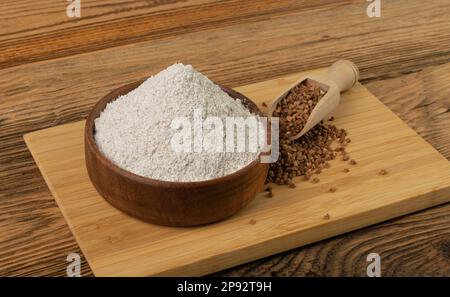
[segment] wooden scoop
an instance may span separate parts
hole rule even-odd
[[[271,117],[280,100],[286,96],[290,91],[293,88],[301,83],[305,83],[307,85],[316,85],[326,93],[319,101],[312,111],[304,127],[298,134],[291,137],[291,139],[296,139],[302,136],[320,122],[320,121],[329,119],[340,102],[340,93],[349,89],[355,85],[359,77],[359,71],[356,65],[350,61],[346,60],[339,60],[330,67],[325,75],[320,75],[308,74],[301,78],[274,100],[269,103],[268,116]]]

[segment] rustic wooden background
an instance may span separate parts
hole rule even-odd
[[[81,19],[66,17],[66,0],[43,0],[38,3],[25,0],[0,2],[0,276],[35,275],[65,276],[67,254],[74,252],[82,254],[23,141],[22,135],[27,132],[84,119],[95,102],[113,88],[147,76],[177,61],[190,63],[219,83],[236,86],[273,78],[295,72],[326,66],[339,58],[351,59],[360,66],[363,84],[446,157],[450,159],[450,3],[446,0],[426,1],[412,0],[382,1],[382,18],[367,18],[365,0],[326,0],[314,1],[292,0],[273,1],[261,0],[128,0],[82,1]],[[450,203],[227,270],[216,275],[251,276],[365,276],[366,256],[371,252],[380,253],[382,261],[382,275],[387,276],[450,276]],[[82,274],[89,277],[93,273],[83,258]]]

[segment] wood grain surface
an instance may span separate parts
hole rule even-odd
[[[65,16],[65,7],[55,5],[49,0],[34,4],[23,1],[2,1],[0,26],[0,275],[65,275],[67,254],[71,252],[81,253],[22,140],[22,135],[28,132],[85,118],[89,110],[97,100],[115,87],[149,75],[176,61],[190,63],[218,82],[227,85],[242,85],[304,70],[325,66],[342,57],[355,61],[361,69],[362,83],[450,160],[450,136],[448,130],[450,119],[450,18],[450,2],[443,0],[425,2],[416,0],[383,1],[381,18],[367,18],[365,1],[104,1],[82,1],[82,19],[71,19]],[[379,251],[383,256],[382,275],[450,275],[450,205],[439,207],[365,229],[227,271],[222,275],[365,275],[365,257],[369,251]],[[87,263],[83,260],[82,273],[87,276],[92,274]]]
[[[104,189],[96,191],[91,182],[96,182],[95,173],[88,176],[91,153],[84,154],[83,139],[85,120],[25,134],[24,139],[75,237],[95,274],[99,276],[151,276],[158,275],[195,276],[202,275],[347,232],[409,213],[450,201],[450,163],[362,86],[358,84],[343,95],[341,104],[336,111],[334,123],[348,132],[352,140],[345,150],[358,162],[354,166],[340,160],[330,161],[331,168],[320,173],[320,183],[305,182],[302,178],[293,178],[297,186],[293,189],[286,186],[271,185],[275,196],[268,199],[267,192],[260,193],[253,203],[226,220],[209,225],[190,228],[170,228],[148,224],[130,217],[112,207],[97,193],[105,193]],[[301,73],[237,88],[259,105],[270,100],[299,81],[305,75]],[[197,187],[196,194],[184,198],[204,200]],[[93,139],[84,139],[89,151]],[[88,116],[86,127],[91,127],[92,116]],[[334,187],[338,190],[330,194],[329,187]],[[387,170],[387,175],[377,174],[381,170]],[[209,196],[221,199],[219,193]],[[343,168],[350,168],[346,174]],[[130,188],[122,184],[121,188]],[[373,135],[377,131],[381,135]],[[199,209],[205,206],[197,205]]]

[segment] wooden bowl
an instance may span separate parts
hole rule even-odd
[[[130,215],[152,223],[170,226],[190,226],[211,223],[229,217],[250,203],[263,188],[268,171],[268,164],[261,163],[258,158],[247,166],[232,174],[223,177],[205,181],[191,182],[180,182],[162,181],[136,175],[117,166],[104,156],[98,148],[94,139],[95,128],[94,121],[104,109],[108,103],[138,87],[144,81],[139,81],[116,89],[104,97],[96,104],[87,119],[85,127],[85,157],[87,169],[90,179],[101,196],[115,207]],[[251,100],[239,93],[225,87],[220,87],[232,97],[241,99],[244,105],[254,114],[262,115],[261,111]]]

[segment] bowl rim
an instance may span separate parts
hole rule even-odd
[[[84,132],[84,136],[87,148],[93,151],[93,152],[107,168],[116,174],[140,184],[145,184],[150,186],[154,186],[170,188],[197,188],[200,186],[215,186],[244,176],[257,166],[265,164],[260,162],[262,151],[257,155],[256,159],[251,162],[244,167],[230,174],[221,177],[199,181],[169,181],[156,179],[139,175],[120,167],[107,158],[100,150],[97,145],[94,138],[95,119],[99,117],[107,104],[115,100],[120,96],[126,94],[141,85],[146,79],[142,79],[122,86],[111,91],[97,102],[91,110],[86,120]],[[251,112],[263,117],[263,114],[257,105],[250,99],[244,95],[228,87],[221,85],[217,85],[230,96],[235,99],[246,100],[244,106],[250,105],[255,110]]]

